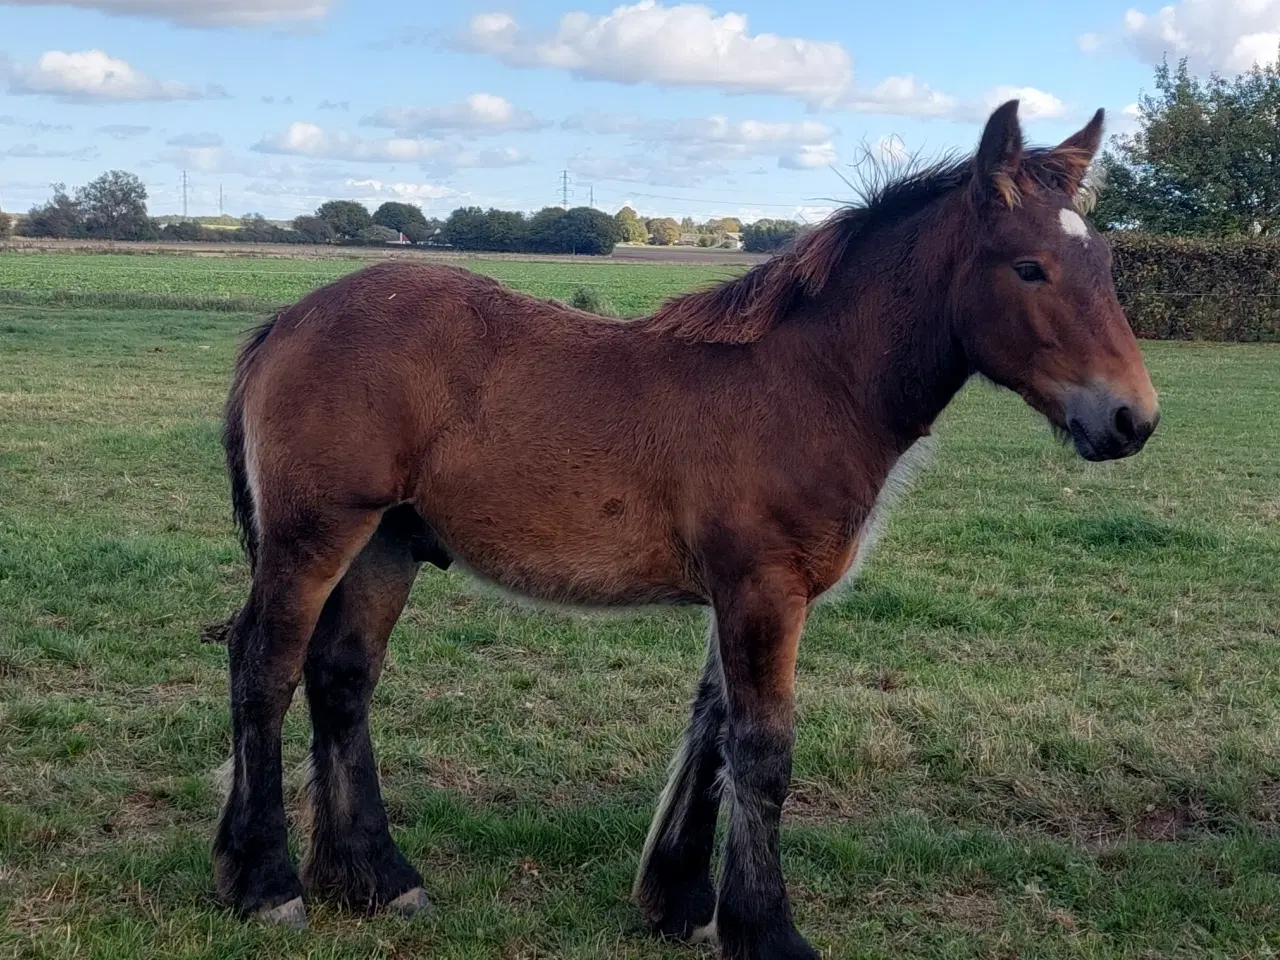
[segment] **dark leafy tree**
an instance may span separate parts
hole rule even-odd
[[[383,203],[372,215],[372,223],[404,234],[408,237],[411,229],[425,227],[427,222],[425,217],[420,208],[408,203],[388,201]]]
[[[83,212],[78,202],[66,192],[65,185],[57,182],[53,187],[53,197],[43,205],[32,207],[21,225],[23,235],[30,237],[68,238],[80,238],[86,235]]]
[[[147,189],[137,175],[121,170],[111,170],[76,191],[76,204],[81,212],[85,232],[87,236],[121,240],[143,240],[155,238],[157,231],[147,212]]]
[[[1115,137],[1099,163],[1107,181],[1094,216],[1100,226],[1113,229],[1134,228],[1151,232],[1198,235],[1280,234],[1280,69],[1275,62],[1227,79],[1214,73],[1204,80],[1190,74],[1185,59],[1172,69],[1166,61],[1155,70],[1155,91],[1139,100],[1138,128],[1132,135]]]
[[[315,216],[327,222],[336,238],[344,240],[355,240],[373,224],[372,218],[365,206],[358,202],[346,200],[335,200],[324,203],[317,209]]]

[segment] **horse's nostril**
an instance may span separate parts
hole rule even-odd
[[[1114,414],[1114,427],[1117,434],[1125,440],[1131,442],[1137,439],[1137,429],[1130,406],[1125,405],[1119,407]]]

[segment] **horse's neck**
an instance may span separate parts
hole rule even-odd
[[[872,428],[902,453],[930,430],[931,426],[970,376],[969,365],[947,315],[947,293],[954,259],[915,248],[904,251],[887,245],[873,258],[854,260],[842,281],[834,285],[821,306],[831,318],[824,325],[832,342],[824,346],[854,397],[853,415],[862,421],[856,429]]]

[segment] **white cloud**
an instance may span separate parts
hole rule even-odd
[[[802,170],[815,169],[828,166],[835,162],[837,155],[834,145],[830,140],[819,144],[805,145],[795,152],[781,156],[779,160],[779,166],[787,169]]]
[[[693,3],[666,6],[654,0],[619,5],[603,16],[578,11],[563,15],[554,29],[546,33],[529,32],[506,13],[484,13],[473,17],[460,42],[465,48],[486,53],[511,66],[556,68],[582,78],[632,84],[647,83],[671,87],[704,87],[736,94],[777,94],[796,97],[813,104],[827,102],[844,92],[852,82],[852,58],[839,43],[749,32],[747,16],[733,12],[718,16],[710,7]]]
[[[362,119],[362,125],[393,128],[398,136],[410,136],[428,133],[455,132],[472,135],[497,134],[536,130],[547,126],[528,111],[517,108],[503,97],[485,93],[475,93],[460,101],[442,106],[386,108]]]
[[[331,132],[309,122],[295,121],[282,133],[268,133],[253,148],[257,152],[350,161],[401,162],[417,162],[428,168],[446,170],[462,168],[515,166],[528,161],[523,154],[512,148],[477,150],[440,140],[402,137],[383,139],[367,139],[343,132]]]
[[[1205,71],[1242,72],[1256,64],[1274,62],[1280,49],[1280,0],[1179,0],[1150,13],[1133,8],[1126,11],[1115,37],[1144,62],[1155,64],[1167,56],[1171,59],[1187,58],[1194,70]],[[1087,33],[1081,40],[1082,49],[1098,49],[1105,45],[1105,37]]]
[[[986,114],[1008,101],[1014,99],[1019,99],[1019,117],[1023,122],[1047,119],[1057,119],[1063,117],[1067,111],[1066,104],[1056,96],[1032,87],[1000,86],[990,92],[985,99]]]
[[[932,117],[942,117],[954,114],[960,105],[955,98],[934,90],[911,75],[888,77],[869,90],[850,90],[834,103],[835,108],[862,113],[907,116]]]
[[[459,192],[437,184],[407,182],[385,182],[375,179],[347,179],[344,183],[348,196],[360,199],[395,200],[419,205],[460,196]]]
[[[113,15],[133,15],[163,19],[180,25],[206,27],[215,26],[269,26],[284,22],[310,20],[323,17],[334,4],[336,0],[0,0],[0,3],[22,6],[65,6],[96,10]]]
[[[122,60],[111,57],[100,49],[77,52],[47,51],[32,65],[12,64],[0,65],[0,70],[7,80],[8,92],[12,94],[46,95],[65,102],[82,103],[125,102],[168,100],[192,100],[225,96],[225,92],[216,87],[203,90],[174,81],[160,81],[150,78]]]
[[[904,163],[911,159],[911,154],[904,140],[896,133],[876,139],[871,148],[871,155],[878,163],[888,166],[892,166]]]

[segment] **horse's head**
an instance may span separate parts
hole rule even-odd
[[[1079,454],[1090,460],[1116,459],[1139,452],[1159,421],[1157,396],[1115,292],[1108,244],[1078,213],[1082,182],[1102,139],[1103,111],[1099,111],[1088,125],[1054,149],[1026,151],[1017,117],[1017,100],[996,109],[988,122],[975,158],[971,190],[963,200],[972,228],[971,262],[957,273],[953,290],[961,337],[974,367],[985,376],[1019,393],[1059,429],[1069,433]]]

